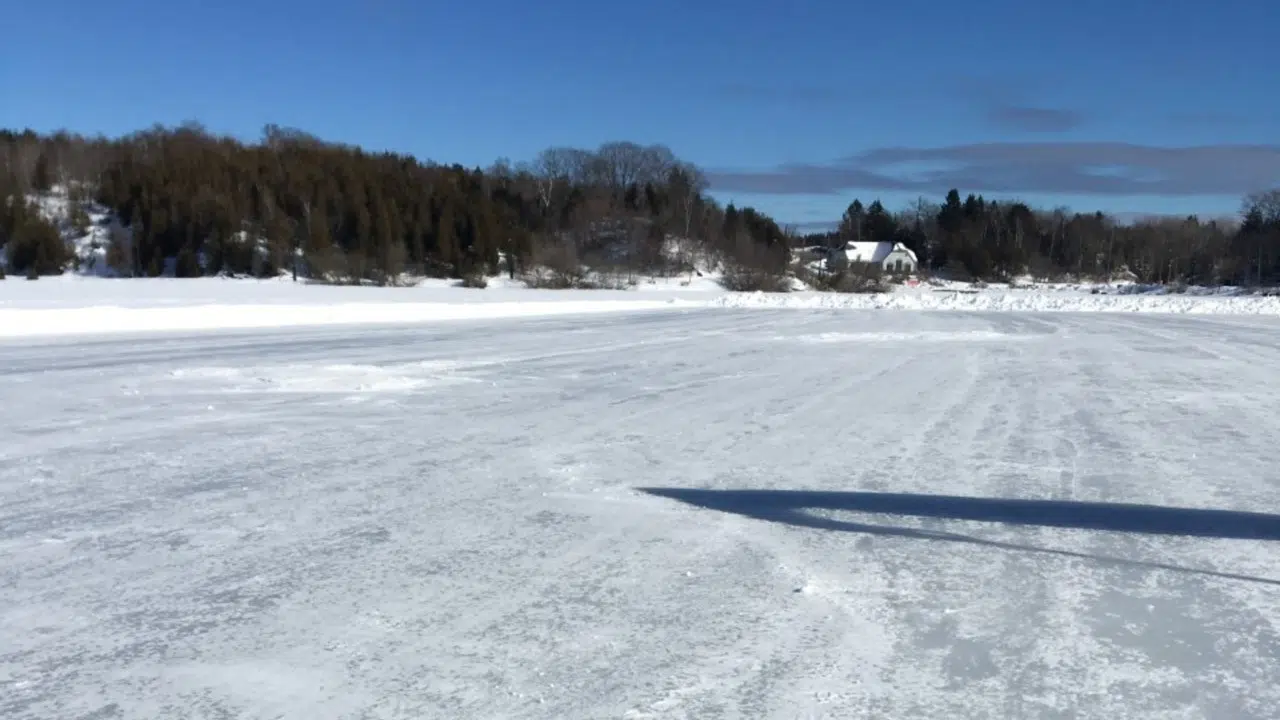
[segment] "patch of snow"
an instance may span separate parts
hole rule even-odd
[[[234,393],[390,393],[413,391],[459,383],[479,382],[463,372],[478,363],[455,361],[423,361],[412,363],[394,363],[385,365],[363,364],[294,364],[192,367],[174,370],[169,377],[183,382]]]
[[[992,331],[946,331],[897,332],[891,331],[867,332],[826,332],[813,335],[779,335],[779,340],[821,344],[842,343],[871,343],[916,342],[934,343],[941,342],[1008,341],[1024,339],[1030,336],[1004,333]]]
[[[121,226],[114,214],[106,207],[90,199],[79,202],[79,209],[83,211],[87,222],[84,228],[77,228],[73,218],[73,209],[68,188],[62,185],[56,185],[48,192],[29,195],[26,200],[35,204],[42,217],[53,223],[66,243],[74,258],[74,264],[67,272],[86,276],[115,277],[118,273],[107,263],[107,252],[113,233],[126,240],[129,238],[129,231]]]

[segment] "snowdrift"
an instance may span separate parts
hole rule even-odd
[[[1280,315],[1280,297],[1235,295],[1103,294],[1035,289],[1015,291],[988,289],[972,292],[934,291],[902,291],[882,294],[850,295],[815,293],[800,293],[784,295],[750,294],[727,294],[713,298],[707,304],[712,307],[727,308],[819,309],[832,310],[896,310],[1046,312],[1135,312],[1189,314]]]
[[[388,301],[383,293],[370,293],[360,301],[351,301],[353,293],[324,292],[335,288],[312,288],[313,292],[296,292],[286,299],[276,292],[254,297],[251,283],[232,283],[247,288],[241,299],[219,298],[198,292],[200,281],[187,281],[197,293],[185,297],[151,298],[151,303],[132,301],[119,304],[95,302],[91,294],[75,304],[73,295],[42,304],[11,303],[0,285],[0,338],[36,337],[320,326],[366,326],[550,316],[649,311],[677,306],[677,298],[654,299],[650,296],[621,299],[593,298],[582,292],[571,298],[545,293],[517,299],[495,295],[482,302],[467,301],[475,292],[457,289],[449,300],[438,299],[441,293],[427,293],[414,297],[412,290],[402,289],[400,301]],[[146,281],[105,281],[115,285],[143,285]],[[166,284],[181,291],[183,280]]]

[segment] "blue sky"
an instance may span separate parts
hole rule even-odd
[[[554,144],[591,148],[610,139],[662,144],[710,172],[718,198],[756,205],[788,223],[835,220],[854,196],[898,206],[921,194],[936,198],[948,186],[1047,205],[1121,212],[1232,214],[1252,186],[1280,184],[1280,70],[1274,55],[1280,8],[1275,0],[1123,0],[922,2],[651,0],[643,4],[572,0],[460,2],[389,0],[116,0],[43,0],[7,8],[6,25],[21,28],[0,47],[0,126],[116,135],[152,125],[198,120],[213,130],[255,139],[266,123],[298,127],[324,138],[482,167],[503,156],[519,162]]]

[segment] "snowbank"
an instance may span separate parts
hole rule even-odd
[[[302,326],[399,324],[646,311],[676,307],[684,303],[679,293],[656,294],[621,291],[537,291],[513,289],[476,290],[448,287],[381,288],[307,285],[273,280],[184,279],[108,280],[65,276],[32,282],[11,280],[0,282],[0,338],[265,328]]]
[[[904,289],[894,293],[861,295],[852,294],[801,293],[778,295],[758,293],[721,295],[709,301],[708,306],[726,308],[824,309],[855,310],[934,310],[1032,312],[1135,312],[1185,314],[1280,315],[1280,297],[1270,296],[1184,295],[1156,294],[1096,294],[1066,291],[985,289],[963,292]]]
[[[244,329],[301,326],[402,324],[698,308],[860,310],[928,310],[1034,312],[1136,312],[1182,314],[1280,315],[1279,296],[1097,293],[1083,289],[1047,288],[899,288],[892,293],[863,295],[799,292],[788,294],[736,293],[712,289],[704,279],[685,286],[678,280],[643,284],[643,290],[532,290],[501,281],[484,290],[457,288],[448,281],[427,281],[416,287],[392,288],[311,285],[280,280],[234,280],[222,278],[113,280],[67,275],[33,282],[12,279],[0,282],[0,338]]]
[[[199,305],[176,307],[126,308],[106,306],[76,308],[0,309],[0,337],[23,337],[169,331],[196,331],[222,329],[243,329],[300,326],[393,324],[638,311],[672,307],[675,300],[662,301],[502,302],[467,304],[443,303],[353,303],[330,305]]]

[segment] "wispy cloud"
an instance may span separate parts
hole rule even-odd
[[[1020,76],[1014,72],[1000,76],[984,77],[963,74],[949,78],[942,86],[956,102],[973,108],[981,120],[997,130],[1016,133],[1063,133],[1079,128],[1087,122],[1089,116],[1079,108],[1062,107],[1052,102],[1046,103],[1042,96],[1051,83],[1045,77]]]
[[[1084,121],[1082,114],[1073,110],[1008,104],[992,105],[987,111],[987,118],[992,124],[1003,129],[1015,131],[1048,133],[1069,131],[1082,125]]]
[[[713,189],[768,194],[830,194],[852,189],[938,193],[953,188],[992,193],[1070,193],[1123,196],[1144,194],[1165,196],[1240,195],[1280,184],[1280,145],[1211,145],[1188,147],[1159,147],[1120,143],[1090,142],[977,143],[935,148],[888,147],[875,149],[827,164],[790,164],[768,169],[745,171],[725,170],[708,172]]]
[[[750,80],[723,82],[710,88],[719,98],[748,105],[775,104],[833,107],[858,102],[875,102],[878,113],[915,112],[901,107],[904,100],[909,106],[918,93],[927,92],[932,97],[942,93],[977,113],[979,118],[995,128],[1011,132],[1042,133],[1066,132],[1084,125],[1088,116],[1078,110],[1043,104],[1031,99],[1035,85],[1004,78],[982,79],[961,75],[932,78],[914,89],[890,88],[879,86],[845,86],[830,84],[777,83]]]

